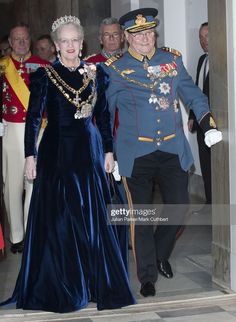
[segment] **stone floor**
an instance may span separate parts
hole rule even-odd
[[[136,277],[135,268],[132,252],[130,250],[130,275],[133,292],[137,300],[137,305],[114,311],[97,311],[95,304],[90,304],[88,308],[80,311],[67,314],[56,314],[45,312],[34,312],[19,310],[15,310],[14,306],[5,307],[0,309],[0,321],[8,322],[13,321],[83,321],[89,322],[94,321],[98,322],[103,321],[157,321],[164,322],[205,321],[209,322],[226,321],[236,321],[236,294],[231,293],[219,288],[212,282],[211,271],[212,267],[211,256],[211,225],[207,224],[202,225],[203,219],[195,216],[193,225],[187,225],[183,233],[178,239],[174,250],[170,259],[174,274],[174,278],[169,280],[159,276],[158,281],[156,285],[157,293],[155,297],[147,298],[143,298],[139,293],[140,286]],[[7,254],[5,258],[0,261],[0,302],[10,296],[14,286],[21,259],[19,254],[14,255],[9,252],[9,246],[7,242]]]

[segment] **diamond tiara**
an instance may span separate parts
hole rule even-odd
[[[70,15],[70,16],[65,15],[65,16],[59,18],[53,22],[52,27],[52,32],[53,32],[59,28],[60,26],[65,24],[72,23],[79,25],[80,25],[80,21],[79,18]]]

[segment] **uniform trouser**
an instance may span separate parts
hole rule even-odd
[[[25,123],[19,123],[5,122],[7,125],[5,134],[3,138],[3,167],[4,199],[9,224],[10,232],[10,241],[13,243],[17,243],[23,240],[24,234],[24,223],[23,206],[22,199],[23,201],[24,183],[24,135]]]
[[[29,205],[32,192],[32,182],[27,181],[24,177],[24,164],[25,160],[24,155],[24,139],[25,123],[19,123],[5,122],[7,125],[5,134],[3,138],[3,172],[4,194],[4,200],[9,224],[10,230],[10,241],[13,243],[17,243],[23,240],[24,236],[24,232],[26,228],[28,215]],[[39,138],[42,137],[40,133]],[[23,198],[24,200],[24,206],[23,203]]]
[[[212,203],[212,197],[211,176],[211,149],[205,144],[204,139],[205,138],[204,134],[201,129],[198,125],[197,130],[197,136],[199,155],[200,165],[201,169],[204,186],[206,201],[207,205]]]
[[[169,205],[163,208],[163,212],[161,216],[170,218],[170,225],[157,225],[156,230],[153,225],[149,225],[135,224],[135,250],[138,280],[142,283],[149,281],[155,283],[157,279],[157,260],[168,260],[176,239],[176,233],[183,223],[188,207],[188,173],[182,170],[177,155],[159,151],[149,154],[135,159],[134,165],[131,178],[126,178],[127,183],[134,207],[139,204],[151,204],[153,199],[153,179],[158,178],[163,203]],[[179,204],[179,206],[169,206],[172,204]]]

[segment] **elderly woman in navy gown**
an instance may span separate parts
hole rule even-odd
[[[25,171],[28,180],[34,179],[34,184],[21,268],[10,302],[16,302],[17,308],[63,312],[69,312],[86,307],[90,301],[96,303],[99,310],[112,309],[134,304],[134,299],[131,293],[125,265],[122,259],[120,248],[113,227],[107,224],[107,205],[110,201],[110,194],[107,182],[106,172],[112,172],[114,165],[112,139],[109,115],[105,94],[108,79],[102,68],[94,65],[87,65],[78,58],[82,50],[83,36],[83,29],[77,17],[66,16],[56,20],[52,26],[52,35],[60,58],[51,66],[41,68],[32,75],[30,89],[31,93],[25,129],[25,154],[26,158]],[[36,147],[36,140],[42,116],[46,110],[48,121],[37,154]],[[96,124],[92,121],[96,118]]]

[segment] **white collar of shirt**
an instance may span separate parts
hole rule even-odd
[[[199,79],[198,84],[201,89],[202,90],[203,90],[204,74],[204,69],[205,71],[205,75],[207,75],[209,71],[209,62],[208,55],[207,53],[202,63],[199,75]]]

